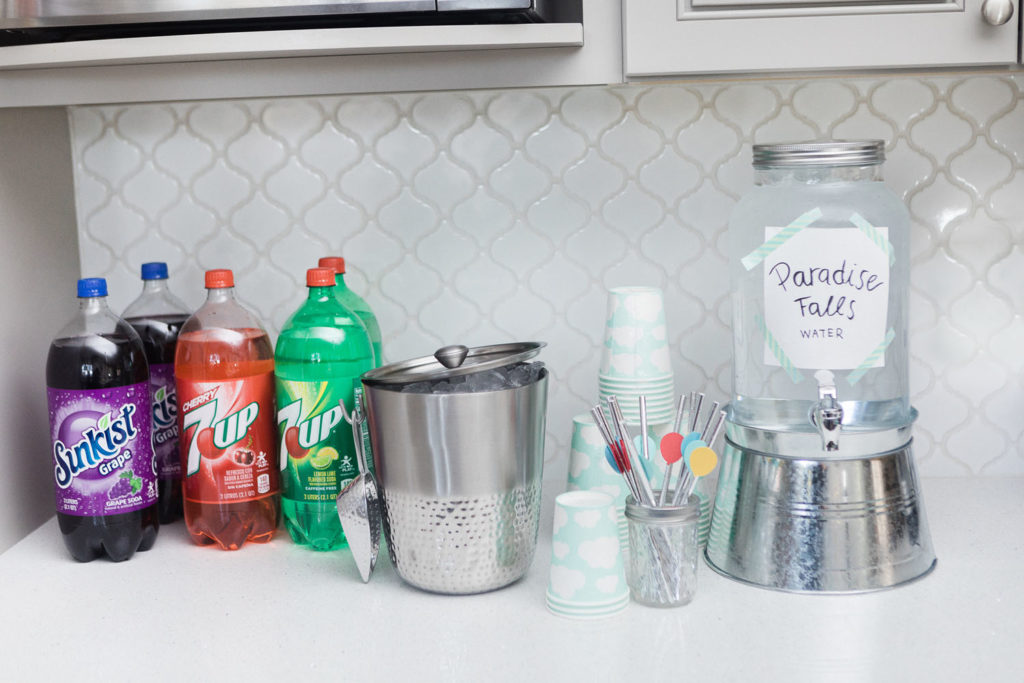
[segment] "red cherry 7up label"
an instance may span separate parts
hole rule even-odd
[[[177,383],[180,406],[179,415],[186,499],[198,502],[242,502],[277,493],[279,476],[274,421],[273,373],[267,373],[237,380],[217,382],[194,382],[179,378]]]

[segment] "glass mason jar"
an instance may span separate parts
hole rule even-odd
[[[907,320],[909,283],[909,215],[901,200],[882,183],[883,140],[754,146],[755,187],[736,205],[729,223],[733,291],[734,393],[729,420],[736,425],[775,431],[821,431],[825,450],[838,450],[829,443],[827,430],[880,430],[903,426],[911,421],[908,386]]]
[[[679,506],[650,507],[638,504],[632,496],[627,497],[625,507],[629,538],[629,570],[627,580],[633,600],[641,604],[656,607],[672,607],[685,605],[692,601],[696,590],[699,552],[698,531],[700,516],[700,499],[692,494],[685,503]]]

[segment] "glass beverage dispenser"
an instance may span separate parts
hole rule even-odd
[[[909,218],[903,203],[882,183],[883,141],[754,145],[755,188],[737,204],[730,221],[734,354],[734,393],[726,429],[727,438],[707,553],[709,564],[724,575],[757,585],[790,591],[837,592],[872,590],[900,584],[928,573],[935,563],[911,450],[911,428],[917,412],[909,404],[907,330],[909,279]]]

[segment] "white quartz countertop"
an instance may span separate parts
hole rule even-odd
[[[361,583],[348,551],[320,554],[293,545],[283,532],[271,544],[247,546],[234,553],[192,546],[180,523],[162,528],[155,548],[124,563],[74,563],[65,552],[54,518],[0,556],[0,677],[4,680],[142,680],[549,681],[907,681],[1024,680],[1024,542],[1024,478],[972,479],[925,479],[924,496],[939,567],[926,579],[893,590],[850,596],[791,595],[753,588],[720,577],[702,564],[697,597],[686,607],[662,610],[632,604],[621,614],[598,621],[572,621],[548,613],[544,598],[550,557],[551,491],[547,492],[538,550],[528,576],[513,586],[487,594],[459,597],[427,594],[402,583],[384,556],[368,586]]]

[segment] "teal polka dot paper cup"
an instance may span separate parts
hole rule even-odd
[[[653,287],[619,287],[609,290],[607,315],[600,371],[601,376],[610,379],[659,379],[672,372],[662,291]]]
[[[618,512],[613,498],[608,494],[596,491],[570,491],[556,497],[553,525],[552,556],[546,599],[548,609],[554,614],[568,618],[587,619],[607,617],[622,611],[629,603],[629,589],[625,578],[618,531]]]

